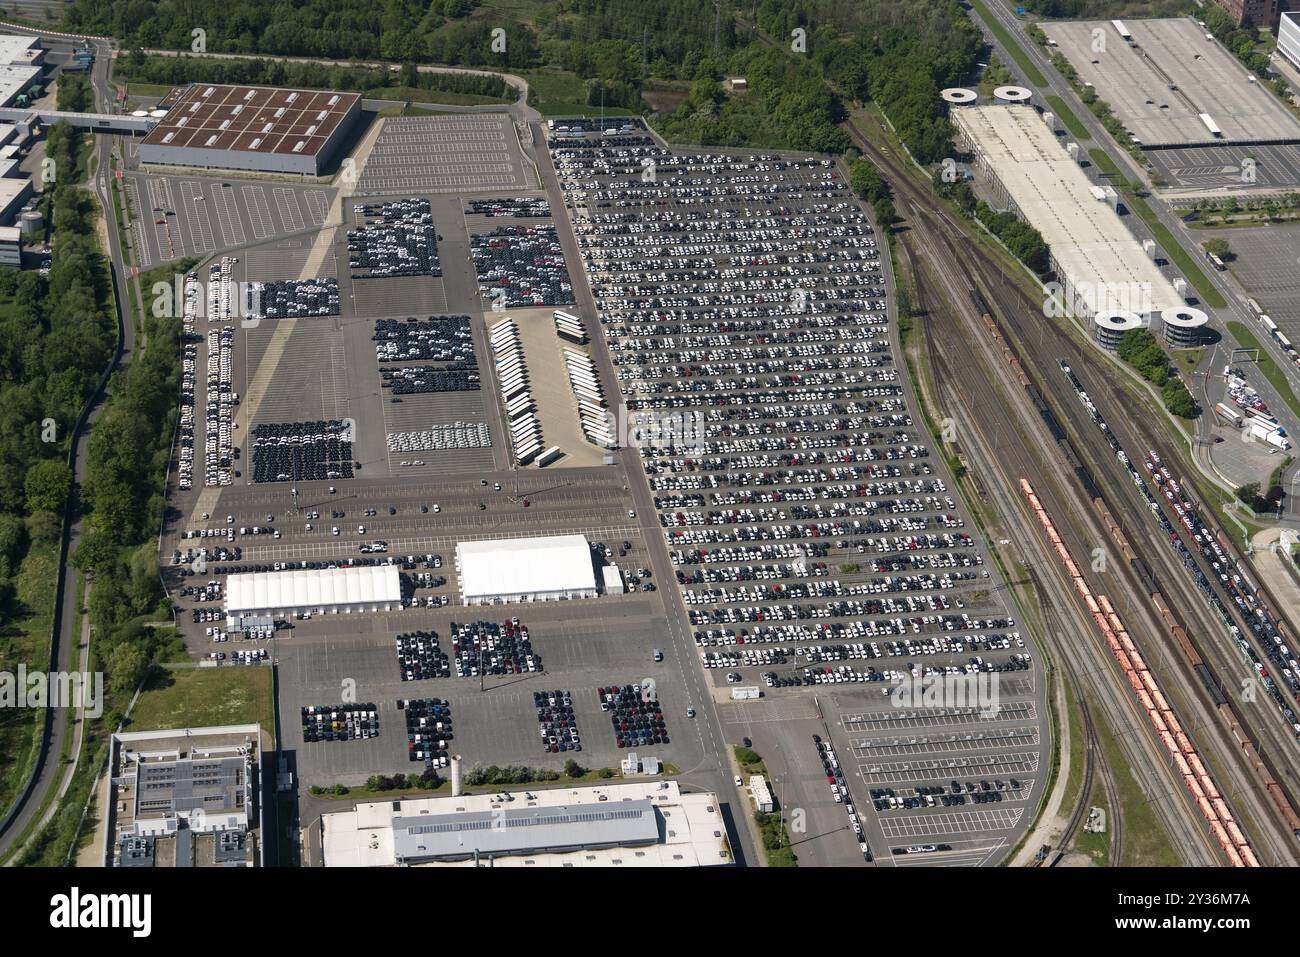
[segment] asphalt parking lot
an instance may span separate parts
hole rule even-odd
[[[456,721],[451,753],[460,754],[467,764],[519,764],[560,770],[569,756],[588,767],[616,767],[626,752],[616,747],[609,716],[601,710],[595,688],[655,678],[671,742],[637,750],[685,770],[697,765],[703,754],[686,712],[687,700],[673,673],[676,661],[653,662],[647,649],[668,646],[654,596],[630,595],[584,602],[580,619],[565,602],[510,609],[454,608],[371,616],[334,616],[324,621],[296,622],[292,637],[275,639],[281,715],[297,715],[304,704],[341,702],[346,682],[355,682],[356,701],[374,702],[379,709],[380,735],[372,740],[304,743],[293,728],[286,736],[286,747],[295,750],[298,771],[304,784],[360,784],[372,773],[411,772],[415,766],[407,757],[407,738],[396,700],[436,696],[449,700]],[[513,611],[528,626],[533,647],[542,656],[544,672],[485,679],[482,692],[477,677],[401,681],[392,636],[410,628],[433,630],[449,648],[452,622],[506,620]],[[581,752],[545,755],[539,744],[532,692],[560,688],[570,689],[581,739]]]
[[[854,703],[854,712],[888,706],[881,692],[904,677],[1013,677],[1024,700],[1015,747],[1039,760],[1042,722],[1035,650],[995,594],[996,579],[911,411],[911,398],[894,365],[885,283],[871,226],[831,164],[791,157],[676,154],[635,135],[551,140],[552,154],[629,415],[688,431],[676,418],[695,413],[689,433],[639,449],[696,642],[718,701],[729,697],[728,685],[757,686],[773,700],[828,694]],[[878,810],[861,776],[848,785],[875,854],[893,859],[892,847],[951,845],[939,853],[964,864],[990,864],[1023,833],[1029,817],[1005,800],[963,798],[965,805]],[[947,761],[938,739],[958,732],[937,719],[923,741],[893,745],[866,733],[837,742],[850,762],[849,749],[911,749]],[[894,787],[902,804],[913,802],[915,781],[888,783],[922,758],[879,761],[872,787]],[[722,704],[729,742],[742,712],[771,703]],[[799,758],[820,766],[810,731]],[[792,763],[788,781],[817,777]],[[799,801],[834,800],[814,788]],[[636,174],[648,165],[656,174],[650,182]],[[777,740],[786,755],[798,745]],[[845,827],[845,814],[825,826]]]
[[[336,191],[331,187],[242,181],[234,177],[219,180],[209,176],[158,175],[136,171],[123,174],[130,220],[128,231],[138,264],[142,270],[176,259],[205,256],[215,252],[322,227]]]
[[[1265,227],[1245,227],[1231,230],[1228,237],[1235,257],[1228,266],[1281,330],[1293,343],[1300,342],[1300,285],[1295,281],[1300,269],[1300,225],[1279,224]],[[1257,336],[1264,336],[1266,331],[1257,326],[1254,330]]]
[[[523,158],[513,123],[507,114],[468,114],[452,116],[387,117],[355,187],[356,196],[414,195],[424,193],[464,193],[483,190],[517,190],[536,189],[538,184]]]
[[[1167,182],[1167,188],[1197,190],[1256,188],[1288,188],[1300,186],[1300,146],[1255,144],[1152,149],[1144,154],[1159,176]]]

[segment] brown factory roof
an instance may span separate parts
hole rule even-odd
[[[312,155],[319,153],[348,112],[360,98],[358,94],[194,83],[182,92],[166,115],[144,140],[143,144],[234,151]]]

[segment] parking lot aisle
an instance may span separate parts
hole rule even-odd
[[[222,236],[223,244],[227,247],[243,245],[246,241],[246,236],[240,216],[235,204],[234,188],[214,183],[209,187],[217,213],[218,223]]]
[[[308,219],[313,226],[322,226],[325,222],[328,215],[329,207],[328,195],[323,190],[309,190],[304,193],[304,200],[306,204]]]
[[[182,205],[186,212],[186,217],[193,253],[206,253],[215,249],[211,225],[207,210],[201,183],[193,180],[180,181],[179,187],[183,194]]]
[[[290,188],[276,187],[272,190],[279,214],[286,231],[291,232],[301,231],[305,227],[296,193]]]
[[[264,240],[275,234],[275,229],[272,219],[263,187],[259,186],[242,186],[241,191],[244,198],[244,203],[249,215],[254,237],[259,240]]]

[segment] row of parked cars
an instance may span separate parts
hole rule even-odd
[[[408,743],[408,758],[412,761],[423,762],[426,767],[446,767],[448,763],[448,743],[453,739],[451,708],[448,700],[440,698],[397,700],[397,709],[404,712]]]
[[[527,629],[516,617],[505,623],[481,621],[451,625],[454,672],[462,678],[483,675],[505,675],[537,672],[542,670],[541,656],[533,650]]]
[[[442,272],[438,254],[438,237],[434,225],[429,200],[416,198],[397,200],[376,204],[356,204],[353,212],[364,219],[364,225],[347,232],[347,242],[350,267],[355,278],[374,278],[400,276],[440,276]]]
[[[812,735],[831,795],[835,803],[843,805],[851,828],[859,844],[859,849],[868,863],[874,859],[869,846],[865,840],[861,821],[853,805],[843,770],[830,742],[822,739],[820,735]]]
[[[358,740],[377,737],[379,732],[377,709],[374,703],[360,704],[316,705],[303,706],[301,711],[303,742]]]
[[[340,315],[340,299],[337,280],[334,276],[302,280],[279,280],[261,283],[250,283],[248,289],[249,302],[256,304],[258,312],[252,318],[266,318],[270,319],[327,317]]]
[[[534,691],[533,699],[538,721],[539,732],[543,752],[553,754],[583,750],[574,711],[572,693],[568,690]]]
[[[314,481],[352,477],[354,465],[351,426],[340,420],[280,423],[259,423],[253,427],[253,478],[255,482]]]
[[[396,635],[395,640],[401,680],[408,681],[451,676],[450,657],[441,649],[436,631],[424,630]]]
[[[597,695],[602,711],[609,712],[617,749],[633,748],[670,743],[663,713],[658,701],[657,694],[651,687],[631,684],[615,685],[598,687]]]
[[[511,308],[566,305],[575,303],[572,283],[555,226],[549,224],[500,226],[487,233],[471,235],[471,258],[477,273],[481,295],[498,308]]]
[[[414,318],[376,320],[373,338],[378,363],[418,360],[460,364],[476,367],[477,363],[469,316],[465,314],[453,315],[437,315],[422,319]]]
[[[451,423],[431,426],[423,430],[390,432],[386,436],[388,451],[397,453],[465,449],[487,448],[491,446],[490,427],[484,422],[470,422],[456,421]]]
[[[523,197],[481,200],[470,200],[465,209],[466,214],[492,217],[527,218],[548,218],[551,214],[549,202],[545,196],[539,197]]]

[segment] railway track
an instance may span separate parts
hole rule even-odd
[[[1035,302],[1013,282],[1007,281],[1003,267],[976,244],[966,242],[959,226],[945,210],[928,208],[935,202],[926,189],[916,182],[901,159],[877,149],[851,122],[845,126],[864,154],[876,164],[895,189],[896,205],[907,214],[916,236],[923,236],[941,249],[938,257],[961,273],[963,283],[979,297],[977,275],[985,279],[984,285],[996,307],[985,311],[998,314],[1006,325],[1016,329],[1022,346],[1025,338],[1036,340],[1037,353],[1065,354],[1073,368],[1092,368],[1097,356],[1085,356],[1075,341],[1064,331],[1042,316],[1042,302]],[[1089,461],[1114,464],[1109,448],[1098,452],[1094,443],[1101,437],[1090,421],[1080,429],[1077,422],[1077,398],[1061,396],[1049,373],[1042,385],[1048,394],[1054,394],[1057,407],[1065,411],[1065,418],[1074,420],[1075,432],[1090,446]],[[1295,757],[1294,744],[1279,736],[1277,726],[1241,715],[1241,726],[1249,731],[1252,738],[1265,740],[1269,746],[1260,748],[1268,760],[1287,746]],[[1143,449],[1155,448],[1173,462],[1178,459],[1169,454],[1164,439],[1142,436],[1135,442],[1130,433],[1124,444]],[[1223,653],[1223,641],[1217,641],[1213,659],[1216,672],[1232,675],[1239,664]],[[1209,611],[1185,596],[1180,608],[1196,608],[1196,619],[1203,630],[1213,634],[1218,621],[1205,621],[1202,612]],[[1294,771],[1288,768],[1284,777],[1271,767],[1269,772],[1286,787],[1286,800],[1293,809]],[[1287,832],[1288,846],[1282,860],[1293,861],[1295,857],[1294,835]],[[1113,473],[1096,477],[1113,489],[1115,477]],[[1138,538],[1139,545],[1160,547],[1146,535]],[[1039,319],[1032,330],[1021,329],[1027,318]],[[1287,818],[1279,812],[1273,824],[1285,826]],[[1024,369],[1018,371],[1023,385],[1030,382]],[[1215,680],[1223,687],[1235,686],[1236,682],[1226,683],[1216,676]],[[1125,418],[1124,427],[1131,433],[1136,427]],[[1133,515],[1132,503],[1126,501],[1125,514]],[[959,255],[953,241],[959,242],[965,252]],[[1170,569],[1175,580],[1184,573]],[[1144,521],[1139,512],[1137,522]]]

